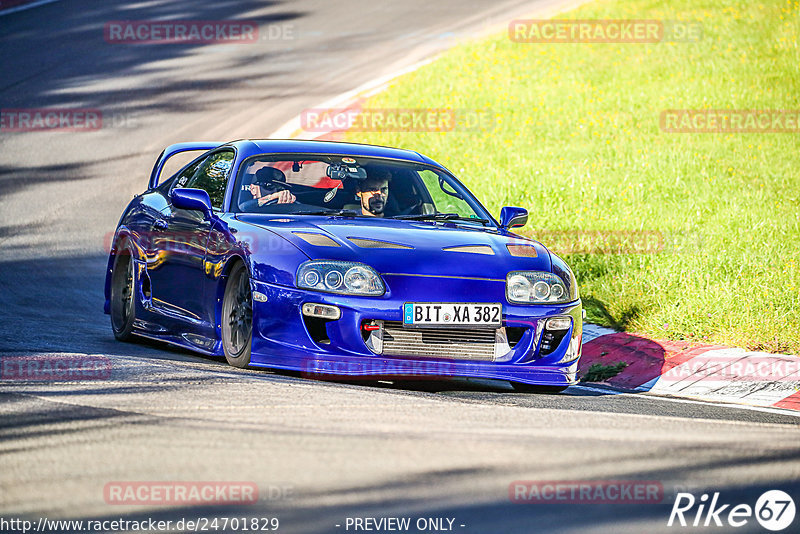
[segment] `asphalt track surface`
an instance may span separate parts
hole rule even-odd
[[[0,17],[0,100],[3,108],[94,107],[115,120],[96,132],[0,132],[0,350],[3,355],[99,355],[111,359],[111,380],[54,383],[0,381],[0,515],[4,517],[172,519],[222,516],[279,517],[282,532],[346,532],[347,517],[449,517],[457,532],[665,532],[673,494],[681,489],[720,491],[725,502],[753,504],[763,490],[782,488],[800,502],[800,420],[793,415],[575,388],[561,395],[517,395],[503,382],[342,383],[313,381],[289,374],[229,368],[224,362],[152,343],[117,343],[101,308],[107,238],[129,198],[144,188],[152,162],[163,147],[177,141],[264,137],[300,111],[441,50],[487,26],[555,2],[482,3],[474,0],[382,2],[331,1],[198,3],[155,1],[136,3],[65,0]],[[102,40],[105,21],[165,18],[200,20],[249,19],[291,30],[292,39],[263,40],[251,45],[111,45]],[[260,488],[259,503],[249,506],[113,506],[105,503],[102,488],[111,481],[254,481]],[[509,485],[516,480],[629,480],[657,480],[664,488],[663,504],[520,504],[509,501]],[[764,532],[753,519],[741,531]]]

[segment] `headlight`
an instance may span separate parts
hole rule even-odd
[[[509,302],[525,304],[554,303],[566,303],[577,299],[577,294],[571,296],[562,279],[556,275],[548,272],[528,271],[515,271],[508,273],[506,281],[506,295]]]
[[[385,287],[379,275],[369,266],[353,262],[326,260],[314,260],[303,263],[298,270],[296,277],[297,287],[319,291],[343,294],[377,296],[384,295]]]

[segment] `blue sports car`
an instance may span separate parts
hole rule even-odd
[[[476,377],[508,380],[521,391],[559,391],[574,383],[581,350],[582,306],[575,278],[566,263],[540,243],[511,232],[527,223],[526,209],[504,206],[497,221],[448,169],[415,151],[337,142],[284,140],[242,140],[228,143],[182,143],[168,147],[157,159],[146,191],[134,198],[124,211],[113,238],[105,285],[105,305],[116,339],[125,340],[138,336],[160,340],[209,355],[224,356],[231,365],[295,370],[314,376],[422,377]],[[193,152],[202,154],[165,180],[160,179],[167,161],[177,154]]]

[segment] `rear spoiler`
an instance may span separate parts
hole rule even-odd
[[[219,142],[186,142],[184,143],[179,143],[168,146],[159,156],[152,170],[149,181],[148,189],[154,189],[158,184],[160,175],[167,160],[177,154],[190,151],[207,151],[218,147],[224,144]]]

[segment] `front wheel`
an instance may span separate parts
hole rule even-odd
[[[223,349],[227,362],[234,367],[245,368],[250,364],[252,341],[252,300],[248,270],[240,262],[232,270],[228,278],[223,298],[221,324]]]
[[[552,394],[557,394],[562,392],[568,388],[568,386],[550,386],[527,384],[528,383],[510,382],[515,391],[523,393]]]
[[[134,286],[134,262],[129,248],[121,247],[115,258],[112,269],[112,277],[110,291],[110,311],[112,330],[116,339],[122,341],[131,340],[135,317]]]

